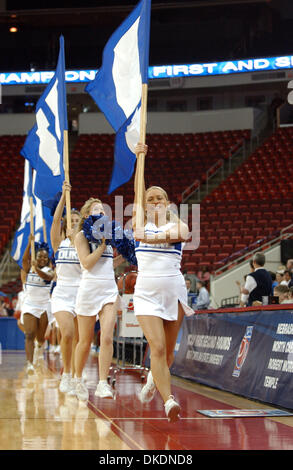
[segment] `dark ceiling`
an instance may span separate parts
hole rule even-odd
[[[167,0],[152,0],[150,53],[150,65],[185,63],[267,56],[293,54],[293,0]],[[95,68],[100,66],[103,48],[109,37],[138,1],[132,0],[71,0],[70,2],[37,0],[0,0],[0,72],[5,71],[28,70],[33,66],[37,69],[54,69],[58,53],[60,33],[64,35],[66,50],[66,68]],[[10,26],[16,26],[19,30],[15,33],[9,32]],[[6,9],[1,8],[6,3]]]

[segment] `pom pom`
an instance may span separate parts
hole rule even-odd
[[[123,256],[130,264],[137,265],[137,261],[135,253],[135,241],[131,230],[123,230],[121,226],[114,221],[112,223],[107,216],[101,214],[97,216],[90,216],[83,222],[83,231],[86,239],[90,242],[101,243],[103,237],[105,238],[106,244],[110,244],[114,248],[116,248],[119,254]]]
[[[41,250],[44,250],[48,252],[49,255],[49,247],[48,243],[42,242],[35,242],[35,251],[37,252]]]
[[[112,227],[112,236],[111,245],[116,248],[119,254],[123,256],[130,264],[137,266],[137,261],[135,253],[135,241],[133,237],[133,232],[127,229],[123,230],[121,226],[113,222]]]
[[[107,240],[106,243],[109,244],[109,240],[112,236],[112,225],[108,217],[103,214],[95,215],[90,216],[84,221],[83,226],[83,231],[86,238],[89,242],[101,243],[103,237]]]

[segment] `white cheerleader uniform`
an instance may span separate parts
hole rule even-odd
[[[50,299],[50,295],[51,281],[47,281],[43,279],[36,273],[31,271],[27,275],[25,286],[25,296],[23,301],[21,310],[22,320],[25,313],[28,313],[38,318],[40,318],[42,314],[48,310],[48,306]],[[46,266],[41,269],[44,273],[48,273],[52,269],[48,266]]]
[[[55,258],[57,281],[51,297],[51,310],[53,315],[58,312],[63,311],[71,313],[75,317],[76,315],[75,308],[78,289],[81,279],[81,268],[80,263],[76,249],[72,246],[69,237],[61,242],[59,247],[55,254]]]
[[[107,244],[104,252],[94,266],[89,270],[85,269],[81,263],[82,273],[81,282],[78,291],[76,305],[76,311],[77,315],[86,316],[98,316],[99,313],[106,304],[113,303],[119,298],[118,290],[114,275],[113,262],[113,247]],[[91,242],[89,243],[91,252],[93,252],[99,245]]]
[[[174,321],[178,319],[178,301],[181,304],[186,315],[193,315],[194,311],[188,306],[188,296],[184,278],[180,270],[181,261],[182,255],[183,243],[179,242],[174,244],[169,243],[147,244],[149,243],[136,242],[136,246],[135,251],[138,264],[138,272],[133,299],[135,316],[146,315],[159,317],[165,320]],[[165,232],[175,225],[174,223],[169,223],[158,228],[154,223],[146,223],[145,230],[146,234]]]

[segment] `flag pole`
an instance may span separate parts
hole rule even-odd
[[[41,206],[42,214],[43,230],[43,234],[44,242],[47,243],[47,237],[46,222],[43,212],[43,202]]]
[[[64,130],[64,165],[65,181],[70,184],[69,173],[69,161],[68,140],[68,130]],[[68,229],[71,230],[71,206],[70,191],[66,189],[65,195],[66,201],[66,205],[67,225]]]
[[[137,196],[136,200],[137,204],[136,211],[136,228],[144,228],[144,180],[145,158],[145,153],[140,153],[137,158]],[[147,112],[147,105],[148,87],[147,83],[143,83],[142,86],[141,111],[140,124],[140,143],[145,144],[146,138]]]
[[[43,232],[44,242],[47,243],[47,238],[46,223],[44,216],[43,219]]]
[[[35,260],[35,250],[34,231],[34,213],[33,202],[33,198],[31,195],[29,199],[30,201],[30,233],[32,236],[33,237],[31,241],[31,261],[34,262]],[[32,271],[35,272],[34,267],[32,267]]]

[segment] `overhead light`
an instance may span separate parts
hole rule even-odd
[[[9,31],[12,33],[16,33],[18,30],[18,28],[14,26],[10,27]]]

